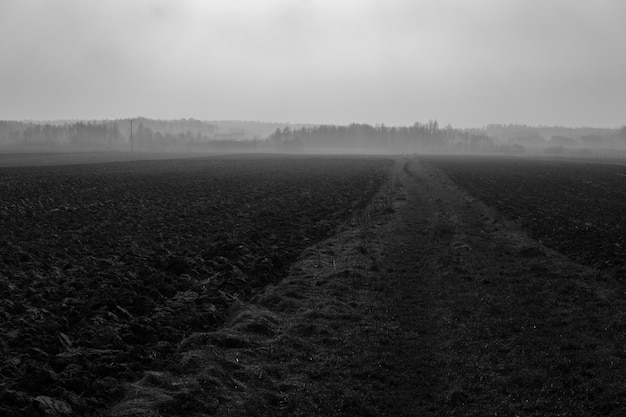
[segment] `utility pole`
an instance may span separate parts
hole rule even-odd
[[[133,121],[134,120],[130,119],[130,137],[131,153],[133,152]]]

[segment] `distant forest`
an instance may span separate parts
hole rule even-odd
[[[456,129],[449,125],[441,128],[436,120],[405,126],[354,124],[344,126],[330,125],[299,125],[235,121],[209,122],[192,119],[160,120],[138,118],[112,121],[64,121],[48,122],[0,121],[0,149],[86,151],[195,151],[218,152],[346,152],[369,153],[419,153],[453,151],[516,153],[527,151],[559,152],[569,149],[603,148],[626,148],[626,126],[619,129],[580,128],[515,125],[491,125],[478,129]]]

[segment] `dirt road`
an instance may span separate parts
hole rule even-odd
[[[520,229],[459,189],[442,173],[415,159],[398,160],[394,180],[369,210],[333,238],[305,252],[286,279],[247,304],[235,303],[222,330],[194,335],[182,342],[178,350],[178,365],[167,372],[154,372],[130,387],[126,399],[112,410],[114,416],[148,415],[157,409],[163,415],[276,415],[429,416],[492,416],[626,415],[626,299],[623,285],[591,268],[582,267],[532,240]]]

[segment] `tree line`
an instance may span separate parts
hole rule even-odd
[[[294,130],[287,127],[277,130],[267,138],[269,144],[280,148],[295,149],[304,149],[312,151],[333,151],[394,152],[416,152],[439,148],[445,145],[454,135],[454,130],[449,126],[443,129],[440,128],[437,121],[431,121],[425,124],[416,123],[412,126],[402,127],[388,127],[384,125],[352,124],[346,126],[328,125],[323,125],[311,127],[304,127]]]
[[[43,148],[49,148],[62,147],[92,149],[104,149],[111,148],[125,141],[117,124],[104,122],[78,122],[60,125],[47,123],[46,124],[5,121],[0,121],[0,143],[4,145],[10,145],[22,147]]]
[[[521,125],[491,125],[478,129],[456,129],[449,125],[442,128],[436,120],[405,126],[386,126],[382,124],[373,126],[368,124],[287,126],[277,128],[265,138],[251,140],[241,131],[232,135],[221,133],[219,127],[210,123],[193,119],[161,120],[139,118],[122,120],[104,121],[25,122],[15,121],[0,121],[0,146],[6,148],[97,151],[106,150],[178,151],[183,150],[258,152],[335,152],[368,153],[422,153],[444,151],[515,152],[523,150],[524,146],[583,146],[587,144],[602,143],[626,148],[626,125],[620,129],[548,127],[536,127]]]
[[[171,148],[201,146],[214,141],[215,136],[219,129],[215,126],[202,121],[192,119],[174,120],[167,121],[140,118],[127,120],[97,121],[31,122],[7,121],[0,121],[0,145],[8,147],[47,149],[88,150],[94,151],[105,150],[126,150],[132,145],[135,149],[150,150],[170,150]]]
[[[403,127],[388,127],[384,125],[352,124],[345,126],[327,125],[278,128],[266,138],[251,140],[241,136],[236,139],[229,139],[229,135],[220,134],[217,126],[195,120],[165,121],[141,118],[130,120],[42,123],[30,122],[0,121],[0,145],[42,149],[47,148],[74,150],[130,150],[167,151],[171,150],[264,151],[338,151],[374,153],[418,152],[441,148],[458,136],[473,147],[490,143],[485,136],[456,131],[450,126],[441,129],[437,121]]]

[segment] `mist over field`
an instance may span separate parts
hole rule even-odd
[[[259,416],[626,416],[626,0],[0,0],[0,417]]]
[[[0,77],[0,147],[33,148],[62,147],[75,150],[132,149],[173,150],[257,151],[402,152],[497,148],[501,151],[583,149],[623,148],[626,100],[626,53],[624,49],[626,4],[621,1],[552,0],[544,2],[481,0],[476,1],[350,0],[338,2],[327,0],[198,1],[150,0],[86,3],[67,0],[3,1],[0,5],[0,53],[4,60]]]
[[[565,155],[580,157],[605,154],[626,156],[626,128],[579,128],[514,125],[491,125],[478,129],[457,129],[449,125],[442,127],[435,121],[404,126],[393,126],[361,124],[339,125],[306,125],[253,122],[209,122],[192,119],[160,120],[137,118],[122,120],[33,122],[0,121],[0,152],[78,152],[157,153],[332,153],[373,154],[466,154]]]

